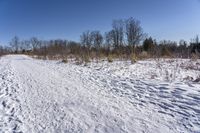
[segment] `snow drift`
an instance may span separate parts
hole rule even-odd
[[[167,132],[200,132],[200,83],[192,82],[200,76],[200,65],[199,61],[194,61],[178,59],[172,60],[151,60],[141,61],[131,65],[130,62],[118,61],[111,63],[104,62],[96,63],[91,63],[86,66],[76,65],[72,63],[64,64],[57,61],[50,61],[38,60],[22,55],[9,55],[0,58],[0,132],[92,132],[109,132],[107,133],[128,132],[132,133],[135,132]]]

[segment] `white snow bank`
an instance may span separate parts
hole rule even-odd
[[[199,67],[196,69],[187,68],[190,62],[189,60],[177,60],[173,62],[167,62],[162,60],[157,63],[153,60],[141,61],[132,65],[128,62],[115,62],[111,63],[103,62],[97,64],[92,62],[86,66],[79,66],[72,63],[64,64],[57,61],[47,61],[32,59],[26,56],[20,55],[4,56],[0,61],[0,81],[1,85],[0,94],[0,113],[0,128],[0,132],[54,132],[103,132],[113,133],[122,132],[150,132],[154,133],[167,132],[200,132],[200,84],[183,79],[188,76],[195,78],[199,76]],[[176,75],[167,79],[165,70]],[[176,71],[174,74],[174,66]],[[200,61],[191,63],[197,63]]]

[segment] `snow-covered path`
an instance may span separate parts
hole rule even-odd
[[[53,61],[46,61],[33,59],[29,57],[21,55],[11,55],[0,58],[0,132],[75,132],[105,132],[112,133],[123,132],[128,132],[132,133],[137,132],[167,132],[200,132],[200,84],[179,82],[171,83],[154,80],[143,80],[129,76],[120,76],[96,67],[88,67],[75,65],[71,63],[64,64]]]

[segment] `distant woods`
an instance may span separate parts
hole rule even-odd
[[[137,59],[156,58],[164,57],[177,58],[200,58],[200,43],[198,35],[193,39],[189,43],[183,40],[178,43],[173,41],[169,41],[165,40],[158,42],[154,39],[152,37],[148,37],[144,32],[141,26],[139,21],[133,18],[129,18],[124,20],[121,19],[112,21],[112,29],[103,34],[97,30],[92,31],[90,30],[83,32],[80,36],[80,42],[71,41],[58,39],[56,40],[41,40],[35,37],[33,37],[28,40],[20,40],[20,38],[16,36],[10,41],[9,47],[0,47],[0,55],[15,53],[16,54],[23,54],[36,55],[39,57],[46,59],[61,59],[66,60],[69,58],[73,58],[80,62],[88,62],[92,60],[108,59],[111,63],[113,59],[130,60],[133,64]]]

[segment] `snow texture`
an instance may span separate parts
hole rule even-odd
[[[170,133],[191,132],[200,133],[200,84],[193,81],[200,77],[200,61],[194,61],[179,59],[170,60],[165,59],[155,60],[151,59],[143,61],[140,61],[135,64],[125,61],[116,61],[110,64],[103,60],[99,63],[90,63],[86,66],[82,65],[77,65],[72,62],[65,64],[58,61],[48,61],[33,59],[24,55],[9,55],[0,58],[0,132],[22,132],[37,133],[41,132],[76,133],[119,133],[123,132],[134,133],[146,132],[157,133],[163,132]]]

